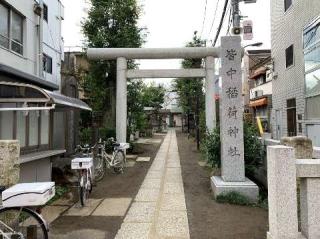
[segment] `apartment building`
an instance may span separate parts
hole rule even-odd
[[[25,182],[44,181],[51,180],[51,164],[53,160],[66,152],[67,142],[66,126],[68,127],[66,116],[67,112],[77,109],[91,110],[85,103],[77,99],[61,95],[61,65],[64,58],[63,41],[61,34],[61,28],[64,17],[64,8],[59,0],[0,0],[0,140],[16,139],[20,141],[21,151],[21,170],[20,181]]]
[[[279,139],[284,136],[306,135],[313,140],[313,145],[320,146],[320,89],[319,85],[320,75],[320,0],[310,0],[306,1],[298,0],[271,0],[271,28],[273,71],[273,102],[272,121],[273,137]]]

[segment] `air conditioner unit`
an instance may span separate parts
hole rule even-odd
[[[34,9],[33,9],[35,14],[39,16],[41,16],[42,10],[42,8],[40,4],[39,3],[35,3],[37,4],[34,4]]]
[[[259,90],[255,91],[255,98],[257,98],[263,96],[263,90]]]
[[[271,70],[267,70],[266,73],[266,82],[272,81],[273,77]]]

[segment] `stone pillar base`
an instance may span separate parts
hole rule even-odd
[[[246,181],[242,182],[226,182],[219,176],[212,176],[211,179],[211,186],[215,199],[218,195],[230,192],[236,192],[245,196],[252,202],[254,203],[258,202],[259,192],[259,187],[253,182],[247,178],[246,177]]]
[[[276,237],[272,236],[270,232],[267,232],[267,239],[308,239],[299,232],[296,237],[285,237],[285,238],[283,237],[279,238],[281,237]]]

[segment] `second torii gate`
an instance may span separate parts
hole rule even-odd
[[[116,59],[117,63],[116,112],[116,137],[119,142],[126,142],[127,126],[127,79],[148,78],[205,78],[206,94],[206,126],[210,131],[214,129],[216,124],[216,114],[214,93],[215,85],[215,77],[214,58],[219,58],[220,48],[190,47],[188,48],[101,48],[103,49],[95,48],[88,49],[87,55],[89,59],[98,60],[111,60]],[[193,69],[177,69],[149,70],[139,70],[135,69],[131,70],[127,70],[127,60],[142,59],[187,59],[185,58],[194,59],[205,58],[205,68]]]

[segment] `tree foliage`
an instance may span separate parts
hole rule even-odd
[[[259,139],[258,140],[257,129],[252,125],[244,122],[244,154],[246,174],[248,175],[252,175],[255,169],[261,166],[263,158],[263,147]],[[220,152],[221,150],[220,131],[218,126],[213,132],[208,132],[206,136],[205,140],[202,145],[202,151],[203,155],[211,165],[220,168],[221,164],[221,157]]]
[[[158,129],[160,130],[162,122],[162,118],[160,114],[159,114],[161,109],[163,106],[165,99],[165,88],[162,86],[161,85],[157,86],[154,84],[153,84],[150,86],[145,87],[143,97],[143,99],[145,107],[151,107],[154,115],[155,115],[156,118],[158,123]]]
[[[86,43],[88,47],[107,48],[140,47],[144,41],[144,29],[137,26],[140,13],[141,12],[136,0],[91,0],[91,7],[88,13],[88,16],[82,24],[84,34],[86,38]],[[112,102],[112,98],[115,99],[116,77],[116,61],[104,61],[94,61],[90,62],[90,69],[84,85],[85,89],[88,93],[90,103],[94,111],[100,111],[104,112],[110,110],[115,102]],[[129,62],[129,68],[135,67],[134,62]]]
[[[178,101],[179,105],[183,110],[185,112],[195,112],[197,107],[197,97],[201,98],[200,99],[200,107],[203,112],[204,93],[203,90],[203,78],[186,78],[184,79],[175,79],[173,84],[174,88],[178,95]],[[199,68],[203,67],[202,59],[184,59],[182,62],[182,68]],[[186,47],[201,47],[205,45],[205,41],[201,40],[197,35],[196,31],[194,34],[193,40],[186,45]]]
[[[130,80],[128,83],[127,89],[127,93],[128,119],[128,132],[129,134],[137,130],[143,130],[145,126],[146,122],[144,111],[144,97],[143,92],[144,94],[145,84],[141,81],[143,80]]]
[[[128,118],[129,134],[137,130],[141,131],[145,130],[146,126],[146,116],[144,110],[145,107],[151,107],[154,115],[155,114],[158,118],[160,109],[161,109],[164,102],[165,90],[163,86],[157,86],[153,84],[149,86],[144,84],[142,80],[130,80],[128,83],[128,91],[127,95],[128,99]]]

